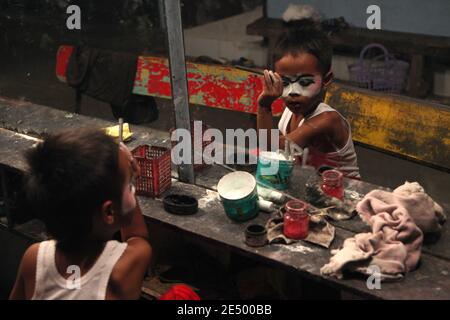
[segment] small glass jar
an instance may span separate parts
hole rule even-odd
[[[334,170],[327,170],[322,173],[322,181],[321,188],[324,193],[331,197],[334,197],[342,201],[344,197],[343,176],[342,172],[332,169]]]
[[[309,216],[307,212],[308,204],[304,202],[296,200],[291,200],[285,205],[286,211],[284,215],[284,221],[283,232],[286,237],[293,239],[304,239],[307,237],[309,230]]]

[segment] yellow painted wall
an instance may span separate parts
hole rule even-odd
[[[356,89],[352,87],[336,84],[331,87],[325,101],[341,112],[349,121],[352,127],[354,140],[374,147],[444,168],[450,168],[450,107],[435,104],[402,96],[385,94]]]

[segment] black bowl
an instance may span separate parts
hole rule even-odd
[[[245,241],[248,246],[253,247],[259,247],[263,246],[268,243],[267,242],[267,230],[264,226],[256,224],[252,224],[254,225],[250,225],[246,228],[245,235]]]
[[[172,194],[167,196],[163,200],[164,207],[167,212],[178,215],[190,215],[195,214],[198,210],[198,200],[190,196],[177,194]]]

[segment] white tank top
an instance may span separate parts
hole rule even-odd
[[[36,275],[35,288],[32,300],[104,300],[111,272],[113,268],[127,247],[127,243],[123,243],[113,240],[107,242],[102,252],[93,266],[80,278],[78,282],[72,282],[76,274],[73,270],[68,270],[71,275],[67,280],[58,272],[55,262],[56,241],[54,240],[40,242],[37,256]]]
[[[324,103],[320,103],[311,115],[306,118],[306,120],[325,112],[337,112],[346,123],[349,133],[347,141],[343,148],[339,148],[333,145],[335,152],[323,153],[323,159],[324,165],[330,165],[342,171],[346,177],[355,178],[360,178],[359,169],[357,163],[357,158],[352,138],[351,128],[347,120],[336,110]],[[289,124],[293,113],[286,107],[278,124],[278,128],[283,135],[286,135],[287,127]],[[305,120],[303,118],[299,123],[298,127],[302,126]],[[310,155],[313,153],[310,149]],[[320,169],[316,166],[317,169]]]

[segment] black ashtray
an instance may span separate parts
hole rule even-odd
[[[259,247],[264,246],[267,242],[267,230],[264,226],[256,224],[252,224],[254,225],[250,225],[246,228],[245,235],[245,241],[248,246],[255,247]]]
[[[163,200],[164,208],[167,212],[178,215],[190,215],[195,214],[198,210],[198,202],[195,198],[185,195],[173,194],[166,196]]]

